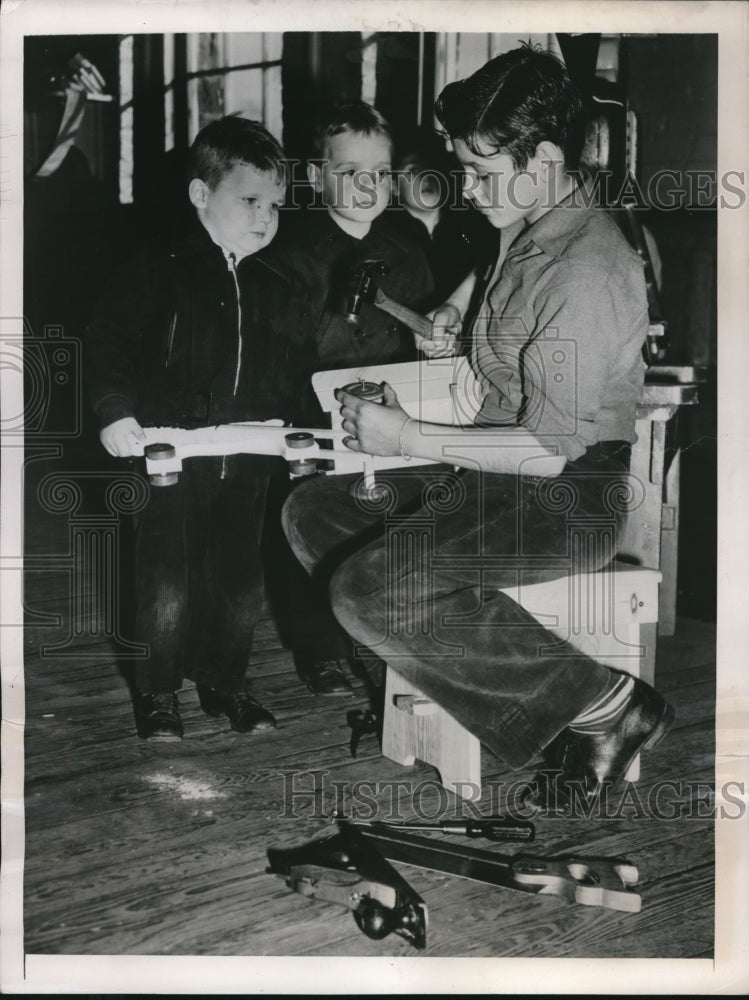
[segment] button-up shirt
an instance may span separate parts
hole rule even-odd
[[[635,441],[635,408],[641,397],[645,370],[641,352],[649,324],[643,265],[612,219],[601,209],[581,207],[579,191],[564,200],[519,234],[503,231],[503,251],[487,284],[483,303],[473,327],[473,364],[484,390],[484,402],[476,422],[485,425],[523,425],[544,445],[574,460],[599,441]]]

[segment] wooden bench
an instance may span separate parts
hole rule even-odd
[[[658,587],[663,575],[655,566],[634,565],[618,560],[607,570],[561,577],[553,581],[505,589],[507,593],[553,633],[605,665],[615,666],[653,684],[659,603]],[[418,759],[436,766],[444,786],[465,797],[479,797],[481,786],[480,742],[444,710],[388,667],[386,680],[382,751],[386,757],[408,766]],[[450,358],[390,365],[378,365],[317,373],[312,381],[323,409],[330,414],[332,427],[340,427],[339,405],[334,395],[335,389],[354,381],[390,382],[405,410],[414,417],[438,423],[470,425],[481,404],[481,393],[466,358]],[[673,405],[663,406],[657,390],[647,388],[638,412],[638,443],[633,449],[633,471],[642,482],[647,495],[644,513],[648,523],[647,535],[660,534],[660,492],[662,480],[664,423],[673,413]],[[645,524],[642,513],[628,523],[627,540],[638,548]],[[639,775],[639,758],[629,769],[627,780],[636,781]],[[693,400],[682,392],[677,391],[679,403]],[[669,404],[677,403],[673,389],[668,389]],[[414,458],[412,465],[425,464]]]
[[[632,674],[652,684],[654,677],[659,572],[615,561],[607,570],[564,577],[549,582],[502,589],[552,633],[600,662]],[[389,666],[386,673],[382,743],[382,755],[404,765],[413,765],[417,759],[433,765],[439,771],[441,783],[449,790],[465,798],[479,798],[481,793],[481,761],[479,740],[464,728],[445,710],[427,698]],[[639,776],[639,758],[632,765],[627,775],[627,780],[636,781]]]

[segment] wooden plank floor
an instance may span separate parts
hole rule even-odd
[[[54,565],[26,572],[26,780],[25,951],[30,954],[413,956],[415,951],[396,935],[374,942],[359,932],[349,911],[291,893],[280,878],[265,873],[267,847],[298,845],[326,828],[322,814],[363,802],[354,793],[374,794],[383,820],[398,800],[401,818],[414,818],[412,795],[393,784],[408,779],[424,814],[434,814],[445,802],[453,814],[456,800],[438,790],[431,767],[403,768],[381,757],[373,737],[364,737],[356,761],[349,756],[346,710],[367,704],[361,685],[353,698],[315,698],[302,686],[269,616],[260,625],[250,674],[256,693],[278,718],[278,730],[252,737],[231,732],[226,721],[204,717],[191,684],[180,695],[186,732],[183,742],[157,745],[137,740],[128,686],[113,655],[112,642],[100,633],[81,635],[71,647],[41,654],[41,648],[62,641],[72,625],[68,573]],[[607,816],[592,819],[538,818],[535,852],[625,857],[639,867],[643,905],[639,915],[570,905],[557,898],[531,896],[396,864],[427,904],[429,915],[428,956],[623,957],[710,957],[713,950],[713,823],[697,800],[714,779],[715,628],[709,623],[680,620],[675,637],[658,640],[658,686],[676,708],[677,722],[668,740],[644,759],[642,779],[626,799],[615,799]],[[69,515],[42,512],[33,484],[52,467],[35,461],[28,469],[26,543],[30,557],[66,551]],[[483,812],[505,805],[508,786],[534,772],[509,772],[485,751]],[[657,792],[661,818],[651,808]],[[680,781],[679,790],[657,783]],[[60,615],[57,625],[41,616]]]

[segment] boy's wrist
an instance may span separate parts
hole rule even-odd
[[[401,458],[407,461],[409,461],[411,457],[410,452],[407,448],[405,438],[405,433],[410,424],[413,422],[414,418],[410,416],[406,416],[401,426],[399,434],[398,443]]]
[[[458,312],[461,322],[466,312],[472,297],[476,281],[476,272],[472,271],[452,292],[445,301],[444,306],[454,306]]]
[[[415,417],[407,416],[402,425],[400,430],[398,444],[401,458],[407,461],[413,457],[413,442],[418,440],[418,432],[419,422]]]
[[[113,394],[107,396],[96,404],[95,411],[99,421],[100,430],[119,420],[129,417],[135,417],[133,402],[129,397],[120,395]]]

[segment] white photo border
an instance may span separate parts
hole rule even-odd
[[[542,966],[532,959],[314,959],[23,955],[23,759],[22,492],[23,448],[17,439],[2,444],[2,501],[0,653],[2,657],[2,795],[3,825],[0,906],[2,990],[13,993],[372,993],[516,993],[537,992],[598,994],[603,984],[616,984],[616,993],[681,994],[744,993],[749,985],[747,861],[747,819],[716,822],[716,931],[714,960],[545,960]],[[342,4],[336,0],[140,0],[4,0],[0,36],[0,336],[22,334],[23,148],[23,41],[25,35],[281,30],[292,22],[295,30],[518,31],[518,38],[536,31],[666,33],[717,33],[719,37],[719,171],[744,170],[749,162],[749,97],[746,40],[749,35],[749,4],[725,2],[542,2],[538,0],[468,0],[462,4],[431,0],[364,0]],[[747,753],[746,609],[749,518],[744,513],[748,501],[749,374],[749,281],[747,275],[749,232],[746,203],[741,210],[719,211],[719,530],[716,790],[729,780],[749,784]],[[23,412],[23,380],[19,370],[1,370],[3,415]]]

